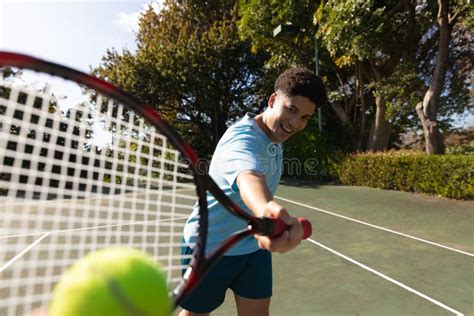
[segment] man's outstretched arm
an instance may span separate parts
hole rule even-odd
[[[275,218],[280,218],[285,224],[289,226],[289,229],[276,238],[271,238],[264,236],[256,235],[255,237],[258,241],[260,248],[268,250],[272,252],[279,252],[284,253],[296,247],[301,241],[303,234],[303,229],[301,224],[296,217],[290,216],[284,207],[279,204],[274,200],[272,195],[267,186],[265,176],[262,174],[252,170],[240,172],[237,178],[237,184],[241,196],[244,202],[247,206],[256,216],[261,217],[265,216]]]

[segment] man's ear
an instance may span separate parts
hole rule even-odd
[[[276,99],[276,93],[274,93],[269,97],[268,102],[268,107],[273,108],[273,105]]]

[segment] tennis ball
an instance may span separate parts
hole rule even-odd
[[[53,290],[52,298],[49,305],[49,316],[104,316],[109,315],[118,316],[124,315],[170,316],[172,303],[169,297],[166,278],[150,257],[139,250],[123,248],[111,248],[90,253],[76,262],[61,276],[60,280]]]

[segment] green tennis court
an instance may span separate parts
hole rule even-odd
[[[358,187],[338,186],[314,186],[303,183],[283,183],[276,194],[291,213],[311,219],[314,231],[311,240],[305,241],[295,250],[284,255],[274,254],[274,294],[271,307],[271,315],[431,315],[474,314],[474,201],[456,201],[423,195]],[[212,315],[235,315],[234,300],[229,290],[225,304]]]

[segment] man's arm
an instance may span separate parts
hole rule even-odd
[[[290,227],[288,231],[286,231],[278,237],[271,239],[265,236],[256,235],[255,237],[258,241],[260,248],[275,252],[279,252],[284,253],[296,247],[301,241],[303,234],[303,229],[301,224],[296,217],[290,216],[284,207],[280,205],[275,201],[267,186],[264,175],[255,171],[250,170],[241,172],[236,179],[240,194],[244,202],[255,215],[259,217],[268,217],[279,218]]]

